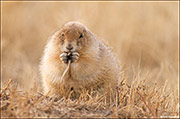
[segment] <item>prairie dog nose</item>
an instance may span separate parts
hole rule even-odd
[[[69,43],[66,47],[66,49],[71,50],[73,49],[73,46],[70,44]]]

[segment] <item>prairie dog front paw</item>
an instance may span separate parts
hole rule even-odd
[[[64,53],[60,54],[60,56],[59,56],[62,62],[63,61],[66,65],[68,62],[68,53],[62,52]]]
[[[76,62],[79,58],[79,56],[80,56],[78,52],[74,52],[70,53],[62,52],[64,53],[60,54],[60,58],[62,62],[63,61],[66,65],[70,59],[71,62],[72,63]]]
[[[78,52],[73,52],[73,54],[72,52],[70,56],[71,60],[71,63],[75,62],[79,59],[79,55],[80,56]]]

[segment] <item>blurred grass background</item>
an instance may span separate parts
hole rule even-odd
[[[130,83],[133,75],[138,69],[142,71],[141,75],[146,75],[148,72],[148,84],[150,85],[155,82],[162,86],[166,80],[170,90],[178,89],[178,64],[179,60],[178,55],[178,2],[2,2],[2,41],[1,39],[2,47],[2,83],[10,78],[19,83],[24,90],[28,90],[33,86],[34,82],[41,86],[39,83],[40,79],[38,71],[38,67],[43,51],[45,45],[49,37],[65,23],[69,21],[78,21],[86,25],[98,38],[107,42],[111,46],[118,57],[120,62],[123,67],[123,71],[127,72],[129,84]],[[139,69],[137,68],[140,63]]]

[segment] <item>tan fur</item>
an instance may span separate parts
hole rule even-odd
[[[49,94],[51,96],[61,96],[63,92],[68,94],[73,86],[74,92],[78,92],[78,90],[85,89],[89,90],[91,89],[100,90],[104,92],[105,90],[109,90],[109,86],[115,87],[119,76],[118,74],[119,70],[117,60],[110,48],[106,46],[103,42],[97,39],[94,34],[89,31],[85,26],[78,22],[70,22],[66,24],[52,36],[47,44],[41,61],[40,68],[40,72],[42,77],[42,81],[45,94]],[[70,64],[70,68],[68,74],[64,78],[63,82],[60,81],[62,75],[67,66],[68,65],[60,60],[59,55],[64,52],[64,48],[70,41],[73,45],[74,51],[78,52],[80,56],[77,61]],[[80,33],[82,33],[84,38],[80,41],[80,45],[77,45],[78,38]]]

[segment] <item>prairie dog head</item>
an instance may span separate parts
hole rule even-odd
[[[85,49],[85,48],[88,44],[90,39],[89,38],[88,32],[89,33],[87,30],[88,30],[85,26],[78,22],[69,22],[65,24],[57,34],[57,35],[56,39],[58,44],[57,44],[59,47],[62,53],[63,52],[67,52],[65,53],[72,52],[80,52],[80,51]]]

